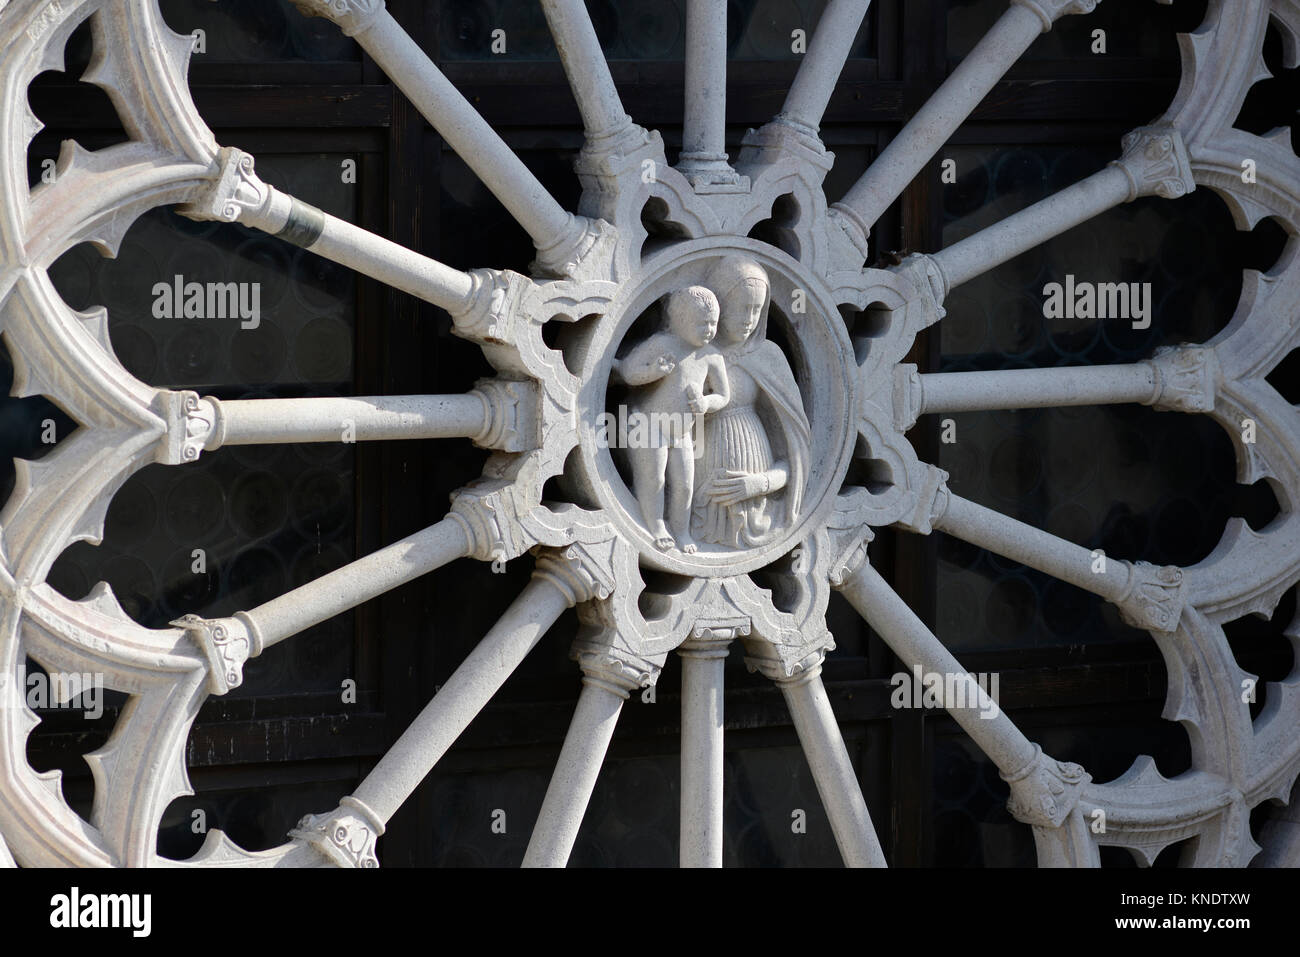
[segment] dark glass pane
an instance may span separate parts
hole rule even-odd
[[[160,7],[168,25],[178,33],[191,33],[202,29],[205,50],[196,49],[192,63],[303,61],[354,61],[360,58],[360,48],[327,19],[306,17],[287,0],[224,0],[220,4],[207,0],[160,0]]]
[[[934,744],[932,829],[934,852],[929,864],[944,867],[1034,867],[1037,859],[1031,827],[1014,819],[1005,807],[1010,792],[995,766],[966,735],[938,733]],[[1023,732],[1056,759],[1081,764],[1098,783],[1112,781],[1128,770],[1139,755],[1152,755],[1161,773],[1172,778],[1189,766],[1190,754],[1186,733],[1175,723],[1161,719],[1158,699],[1136,704],[1113,704],[1107,708],[1058,715],[1053,725],[1039,725],[1026,715],[1011,714]],[[1113,866],[1116,862],[1103,853],[1102,866]]]
[[[739,748],[726,754],[724,769],[724,866],[840,866],[841,859],[805,759],[797,746]],[[570,860],[571,867],[675,867],[679,856],[680,757],[675,753],[608,759],[603,766]],[[543,767],[487,769],[463,773],[433,773],[429,787],[435,865],[518,867],[549,782],[550,763]]]
[[[141,218],[128,232],[117,260],[109,261],[80,246],[50,269],[57,287],[72,307],[108,306],[110,339],[128,372],[153,385],[209,393],[226,400],[349,394],[353,377],[355,277],[348,271],[269,236],[234,226],[195,223],[160,208]],[[228,446],[183,467],[149,466],[128,479],[111,502],[102,545],[75,544],[60,557],[50,575],[73,598],[81,598],[96,581],[107,580],[127,612],[147,627],[161,627],[187,612],[216,617],[255,606],[354,559],[353,482],[355,447],[344,442],[304,445]],[[352,673],[353,615],[338,616],[249,662],[238,695],[337,690]],[[354,191],[340,177],[342,155],[260,155],[258,173],[346,219],[356,218]]]
[[[1144,200],[1112,210],[958,288],[948,300],[948,315],[940,326],[944,372],[1125,363],[1146,359],[1161,345],[1206,341],[1226,323],[1236,302],[1251,243],[1242,242],[1223,203],[1204,190],[1178,201]],[[1204,558],[1218,541],[1238,497],[1231,443],[1219,427],[1202,417],[1157,412],[1142,406],[1111,406],[953,414],[956,442],[941,444],[939,461],[956,493],[1112,558],[1187,565]],[[963,649],[1061,644],[1137,637],[1104,601],[1035,571],[946,538],[940,544],[938,633],[949,647]],[[1060,147],[954,147],[944,153],[957,162],[958,182],[945,187],[944,245],[950,245],[1103,167],[1113,150]],[[1150,328],[1136,329],[1141,319],[1045,318],[1048,283],[1065,284],[1071,275],[1077,283],[1150,283]]]
[[[199,851],[209,831],[220,829],[239,846],[251,851],[264,850],[281,845],[286,841],[288,832],[308,813],[319,813],[335,807],[348,786],[340,782],[327,780],[309,783],[267,783],[259,787],[232,787],[222,780],[223,772],[191,771],[197,794],[178,799],[167,808],[160,823],[157,846],[158,853],[171,859],[187,859]]]
[[[441,0],[441,57],[456,60],[553,60],[559,58],[539,4],[499,0]],[[685,48],[686,0],[588,0],[587,8],[606,56],[611,60],[682,60]],[[799,59],[805,51],[828,0],[731,0],[728,5],[728,57],[737,60]],[[869,58],[874,52],[874,14],[869,14],[850,55],[856,58]]]
[[[1025,54],[1025,60],[1066,60],[1078,63],[1101,62],[1106,56],[1148,60],[1151,68],[1178,63],[1177,32],[1193,30],[1203,18],[1206,3],[1200,2],[1164,7],[1148,3],[1101,3],[1091,14],[1065,16],[1058,20],[1050,31],[1039,36]],[[1008,9],[1008,0],[949,0],[947,19],[948,55],[956,60],[965,57]],[[1104,31],[1105,54],[1093,51],[1100,39],[1094,34],[1098,29]]]

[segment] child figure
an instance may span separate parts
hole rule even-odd
[[[714,293],[702,286],[692,286],[671,292],[664,303],[669,328],[651,336],[614,364],[614,369],[630,386],[643,386],[634,393],[638,403],[634,411],[649,421],[648,443],[628,450],[633,476],[633,488],[647,528],[662,552],[679,546],[688,555],[697,551],[689,530],[694,481],[695,457],[693,427],[698,416],[720,410],[729,402],[730,390],[723,357],[709,345],[717,331],[720,308]]]

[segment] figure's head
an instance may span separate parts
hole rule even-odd
[[[671,331],[683,340],[696,347],[700,347],[710,342],[717,333],[720,311],[719,302],[711,290],[702,286],[690,286],[673,292],[667,297],[666,310]]]
[[[765,270],[756,263],[740,255],[730,255],[718,262],[710,271],[705,281],[717,296],[720,304],[720,330],[722,341],[733,344],[743,343],[751,337],[761,324],[769,300],[770,284]]]

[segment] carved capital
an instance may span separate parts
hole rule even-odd
[[[744,659],[747,669],[751,673],[758,672],[782,686],[797,686],[811,680],[820,674],[826,655],[830,648],[817,648],[799,660],[787,663],[780,658],[762,653],[765,647],[754,641],[752,648],[747,645]]]
[[[157,460],[163,464],[176,465],[196,461],[205,449],[219,447],[222,429],[222,420],[218,401],[209,397],[201,398],[193,391],[159,393],[163,403],[162,414],[167,424],[167,430],[157,454]]]
[[[1040,746],[1036,745],[1034,757],[1025,767],[1011,775],[999,775],[1010,785],[1011,795],[1008,801],[1008,811],[1019,821],[1036,826],[1058,828],[1078,804],[1083,789],[1092,779],[1079,764],[1058,761],[1043,753]]]
[[[1158,409],[1195,413],[1211,413],[1215,407],[1218,364],[1214,349],[1196,346],[1159,348],[1148,364],[1153,368],[1156,385],[1152,405]]]
[[[1172,632],[1177,628],[1185,602],[1184,575],[1181,569],[1175,566],[1158,566],[1142,561],[1129,564],[1130,574],[1128,587],[1122,597],[1114,602],[1123,621],[1131,626],[1151,631]]]
[[[834,254],[838,266],[854,269],[860,268],[870,254],[869,236],[870,232],[870,224],[865,223],[855,210],[845,204],[835,203],[829,209],[827,215],[831,224],[839,228],[828,230],[835,248]]]
[[[242,684],[244,666],[248,659],[261,654],[263,643],[254,623],[243,611],[233,617],[218,619],[204,619],[192,614],[173,621],[171,625],[184,629],[204,653],[209,663],[210,694],[223,695]]]
[[[255,160],[252,155],[231,147],[221,148],[214,163],[212,180],[206,190],[191,204],[176,208],[179,214],[196,221],[236,222],[248,215],[264,210],[271,202],[272,188],[256,177]]]
[[[582,280],[616,280],[615,267],[618,239],[617,230],[605,220],[571,215],[569,230],[550,246],[538,249],[536,259],[532,265],[537,272],[549,276]]]
[[[678,652],[688,657],[711,658],[726,657],[728,644],[734,639],[747,636],[751,633],[752,622],[748,615],[722,618],[700,618],[691,627],[691,637],[681,645]]]
[[[573,164],[583,188],[579,211],[592,220],[604,220],[618,227],[630,227],[634,231],[640,227],[640,214],[656,183],[662,184],[671,169],[667,162],[661,135],[631,123],[615,135],[595,141],[588,139]]]
[[[828,520],[827,527],[831,556],[827,571],[829,582],[836,588],[840,587],[867,562],[869,544],[874,538],[874,531],[856,509],[836,509]]]
[[[634,174],[639,182],[641,177],[640,166],[642,158],[649,151],[649,158],[662,157],[662,141],[659,133],[650,131],[632,122],[631,118],[624,114],[622,124],[609,130],[589,135],[575,162],[575,170],[580,177],[589,176],[616,180],[624,173]]]
[[[336,23],[348,37],[354,36],[368,29],[379,15],[385,11],[385,3],[381,0],[290,0],[304,16],[326,18]]]
[[[1110,164],[1122,170],[1129,179],[1130,187],[1128,202],[1144,196],[1157,195],[1167,199],[1182,197],[1196,188],[1190,161],[1181,133],[1173,125],[1157,125],[1137,128],[1122,139],[1123,156]]]
[[[455,335],[480,343],[513,344],[517,337],[517,318],[521,313],[521,302],[532,284],[528,278],[513,272],[491,269],[479,269],[471,272],[473,284],[466,308],[451,313]]]
[[[472,439],[476,446],[510,452],[522,452],[540,447],[540,416],[538,396],[539,387],[536,382],[496,378],[479,380],[472,394],[477,395],[485,405],[485,429]]]
[[[614,569],[606,559],[606,555],[581,543],[575,543],[563,548],[539,548],[534,576],[548,579],[568,595],[570,604],[574,605],[594,599],[607,599],[614,590],[615,582]]]
[[[913,254],[903,259],[902,263],[890,270],[907,279],[915,291],[915,297],[909,297],[909,305],[916,302],[920,307],[920,321],[913,324],[909,308],[909,326],[913,326],[916,332],[941,320],[947,314],[944,305],[950,287],[946,275],[936,258],[923,254]]]
[[[737,172],[730,164],[726,153],[681,152],[676,169],[687,181],[695,192],[701,194],[734,193],[747,193],[750,188],[750,178]]]
[[[523,554],[534,542],[528,539],[523,529],[521,519],[528,506],[520,500],[520,493],[516,484],[497,481],[474,482],[453,493],[449,516],[461,523],[471,544],[470,555],[482,561],[511,560]]]
[[[934,523],[938,521],[947,509],[948,497],[947,481],[949,474],[933,465],[922,464],[910,472],[909,493],[914,497],[914,504],[910,511],[894,522],[898,526],[918,534],[928,535],[933,531]]]
[[[657,681],[661,668],[645,659],[609,645],[596,643],[579,639],[573,643],[570,657],[578,663],[584,675],[584,683],[601,687],[625,699],[637,688],[648,687]]]
[[[377,839],[386,831],[384,825],[370,808],[354,797],[348,796],[341,799],[339,808],[327,814],[304,816],[289,834],[293,840],[311,846],[335,866],[355,868],[379,868],[376,850]]]
[[[922,405],[923,393],[922,381],[916,364],[899,364],[894,370],[892,397],[893,421],[896,430],[905,433],[914,427],[918,419]]]
[[[748,616],[704,617],[697,619],[692,625],[687,639],[678,646],[677,651],[680,657],[703,660],[718,660],[727,658],[729,646],[734,639],[747,636],[751,633],[752,621]]]
[[[818,134],[817,130],[782,112],[770,122],[756,130],[749,130],[742,141],[742,149],[737,165],[744,169],[760,162],[776,162],[788,158],[799,164],[810,164],[819,171],[822,178],[834,163],[834,155],[827,151]]]
[[[1050,31],[1055,21],[1063,16],[1088,14],[1094,11],[1100,0],[1011,0],[1016,4],[1027,8],[1038,15],[1043,24],[1043,32]]]

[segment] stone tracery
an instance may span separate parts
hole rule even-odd
[[[903,434],[924,412],[998,407],[1025,377],[924,375],[901,363],[918,331],[942,319],[951,288],[1119,202],[1212,186],[1248,224],[1270,213],[1300,235],[1300,162],[1285,144],[1232,129],[1270,17],[1300,38],[1295,0],[1216,2],[1188,54],[1182,89],[1166,117],[1124,139],[1122,159],[1088,180],[957,245],[886,270],[862,268],[874,221],[1037,34],[1060,16],[1090,12],[1093,0],[1016,0],[982,45],[833,210],[821,189],[831,158],[815,132],[866,2],[831,2],[782,114],[748,138],[734,169],[716,153],[726,70],[703,37],[688,50],[693,146],[680,170],[668,165],[661,140],[626,117],[581,0],[542,0],[590,135],[578,168],[586,189],[578,216],[556,203],[377,1],[301,0],[303,12],[331,17],[361,42],[524,226],[538,249],[537,275],[451,269],[313,208],[257,180],[251,156],[219,147],[191,104],[184,79],[190,41],[167,30],[153,1],[71,0],[58,6],[14,0],[0,12],[0,81],[11,104],[87,17],[105,54],[97,81],[113,93],[132,141],[93,154],[70,146],[57,182],[31,190],[6,180],[0,200],[0,323],[19,367],[16,393],[47,392],[87,427],[41,463],[20,465],[18,487],[0,515],[0,678],[28,654],[50,668],[103,671],[138,703],[95,766],[102,793],[93,826],[72,814],[51,778],[33,773],[23,754],[33,715],[0,683],[0,859],[30,864],[157,865],[155,833],[163,807],[188,786],[177,756],[203,697],[238,685],[243,660],[321,620],[462,556],[497,561],[535,553],[537,571],[523,594],[363,783],[335,812],[310,817],[283,847],[253,855],[216,832],[192,863],[375,865],[374,841],[391,815],[560,613],[576,603],[584,628],[573,652],[588,679],[525,863],[563,864],[627,690],[653,682],[672,650],[683,657],[683,864],[719,863],[721,660],[732,642],[784,692],[848,864],[883,864],[883,856],[819,678],[830,588],[838,588],[907,663],[948,674],[961,666],[865,560],[874,527],[953,533],[1101,595],[1150,632],[1188,685],[1170,690],[1202,744],[1194,774],[1166,782],[1146,763],[1108,784],[1044,755],[1003,712],[990,721],[953,716],[1013,785],[1012,812],[1033,827],[1043,864],[1097,864],[1097,842],[1121,844],[1146,857],[1194,833],[1196,864],[1246,864],[1255,853],[1246,811],[1289,792],[1299,772],[1300,691],[1294,677],[1279,687],[1268,720],[1253,725],[1238,703],[1222,622],[1271,608],[1300,577],[1300,516],[1289,510],[1261,534],[1235,526],[1211,559],[1184,571],[1116,560],[1096,575],[1087,551],[950,493],[944,473],[919,461]],[[156,389],[129,377],[92,321],[66,308],[43,268],[77,241],[112,250],[135,215],[164,203],[200,219],[235,220],[294,242],[449,310],[457,334],[480,345],[499,374],[468,395],[341,399],[266,408]],[[70,602],[43,582],[52,561],[71,540],[95,537],[111,495],[130,472],[154,460],[182,466],[206,449],[276,436],[326,442],[318,416],[359,409],[357,439],[466,436],[496,450],[481,479],[457,492],[448,519],[275,600],[218,621],[184,620],[161,632],[135,626],[105,586]],[[1269,277],[1248,282],[1238,318],[1214,341],[1129,366],[1080,370],[1054,384],[1033,377],[1030,402],[1133,401],[1212,416],[1232,433],[1248,413],[1260,437],[1239,449],[1244,476],[1300,489],[1300,448],[1291,410],[1262,378],[1295,346],[1295,330],[1266,320],[1295,310],[1300,264],[1296,244]],[[635,468],[630,491],[594,433],[612,377],[625,379],[647,411],[703,417],[698,433],[678,426]],[[653,303],[685,292],[674,328],[618,354],[627,333]],[[801,212],[787,228],[798,257],[745,237],[788,194]],[[7,169],[19,169],[34,127],[21,110],[0,117]],[[649,248],[640,212],[655,200],[686,236],[664,248]],[[860,356],[838,310],[874,307],[887,318]],[[543,325],[598,315],[561,357],[542,338]],[[575,502],[542,502],[542,490],[576,451]],[[690,579],[680,593],[644,595],[647,566]],[[786,316],[784,351],[766,323],[798,290],[808,313]],[[1245,154],[1260,157],[1258,190],[1235,175]],[[1096,838],[1080,823],[1094,809],[1106,810],[1111,830]],[[782,606],[749,574],[776,568]],[[847,481],[853,456],[866,459],[872,482]]]

